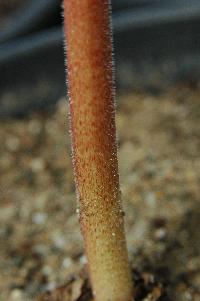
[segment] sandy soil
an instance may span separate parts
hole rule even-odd
[[[159,96],[136,92],[120,97],[117,110],[117,121],[119,152],[119,161],[122,197],[124,204],[128,245],[131,263],[135,270],[146,275],[153,275],[162,285],[168,295],[168,300],[185,301],[200,301],[200,201],[199,197],[200,169],[200,87],[189,87],[179,86]],[[0,121],[0,172],[1,176],[0,215],[0,300],[15,301],[32,300],[41,293],[66,282],[70,276],[79,272],[86,261],[83,251],[77,216],[70,153],[70,141],[68,132],[66,100],[60,100],[54,114],[33,114],[25,119]]]

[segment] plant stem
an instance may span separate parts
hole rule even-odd
[[[74,169],[80,213],[80,220],[89,267],[90,277],[94,295],[96,301],[132,301],[132,283],[128,260],[124,229],[123,212],[121,206],[120,197],[117,154],[115,120],[112,50],[112,39],[110,27],[110,9],[108,0],[64,0],[64,13],[67,50],[67,71],[70,107],[70,120]]]

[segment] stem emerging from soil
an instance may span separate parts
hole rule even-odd
[[[96,301],[130,301],[132,297],[132,284],[128,261],[124,230],[123,212],[121,208],[119,185],[116,139],[114,97],[111,35],[110,26],[110,9],[108,0],[64,0],[64,9],[65,29],[67,48],[67,72],[70,103],[70,116],[73,158],[77,192],[80,206],[80,221],[89,265],[90,279]]]

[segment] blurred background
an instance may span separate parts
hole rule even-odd
[[[121,187],[126,217],[126,228],[129,252],[132,265],[137,271],[153,277],[164,286],[164,295],[155,300],[175,300],[179,301],[200,300],[200,239],[199,235],[200,217],[199,192],[200,172],[200,2],[196,0],[112,0],[112,7],[117,97],[117,122]],[[70,152],[70,141],[68,133],[67,109],[63,44],[62,17],[62,0],[0,0],[0,172],[1,176],[0,213],[0,300],[33,300],[40,294],[61,284],[65,283],[70,276],[79,272],[86,261],[83,251],[77,216]],[[151,300],[148,291],[138,300]]]

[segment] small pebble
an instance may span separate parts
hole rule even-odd
[[[191,301],[192,300],[192,296],[190,292],[189,291],[185,293],[185,297],[187,301]]]
[[[36,172],[44,170],[45,166],[44,160],[41,158],[35,158],[37,159],[33,159],[31,162],[31,166],[30,166],[32,170],[32,171]]]
[[[86,264],[87,263],[87,259],[85,255],[83,255],[79,258],[79,262],[82,264]]]
[[[47,214],[46,213],[42,213],[38,212],[34,214],[33,213],[32,220],[35,224],[40,225],[45,224],[47,218]]]
[[[46,285],[46,289],[47,291],[51,291],[57,287],[57,283],[53,281],[51,282]]]
[[[35,135],[40,133],[42,128],[41,122],[40,121],[35,119],[36,120],[31,120],[28,126],[28,128],[29,132],[35,134]]]
[[[37,244],[33,249],[35,253],[42,256],[46,256],[48,253],[48,249],[47,245],[41,244]]]
[[[53,242],[56,248],[61,249],[61,250],[65,248],[66,244],[66,240],[65,237],[59,234],[55,234],[54,236],[53,234]]]
[[[52,268],[49,266],[45,266],[42,268],[42,272],[45,276],[49,276],[52,272]]]
[[[155,231],[155,236],[156,240],[162,240],[166,238],[166,229],[164,228],[160,228]]]
[[[23,299],[23,292],[19,289],[14,289],[13,291],[12,289],[11,296],[11,300],[14,301],[22,301]]]
[[[19,149],[20,143],[19,139],[17,137],[13,136],[11,137],[9,137],[7,138],[5,144],[6,142],[6,146],[9,151],[14,152],[12,151],[17,151]]]
[[[145,201],[149,204],[148,205],[152,207],[156,205],[156,197],[154,192],[146,192],[144,197]]]
[[[70,257],[66,257],[66,259],[65,257],[62,264],[64,268],[69,268],[73,263],[72,259]]]

